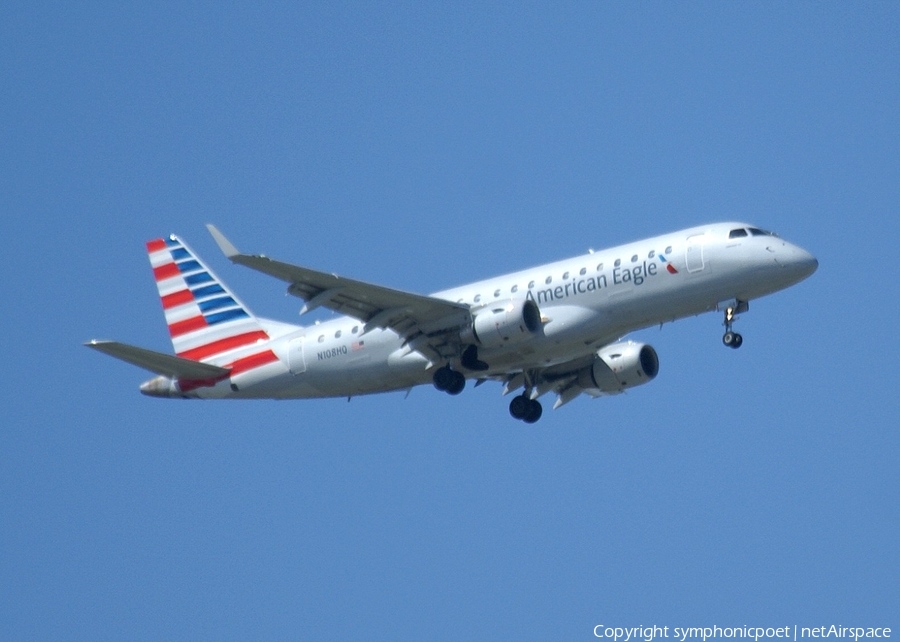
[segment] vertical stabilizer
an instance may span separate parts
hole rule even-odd
[[[178,357],[220,365],[230,361],[236,350],[268,341],[269,337],[257,319],[247,308],[178,237],[172,236],[147,242],[148,253],[174,349]],[[278,358],[267,349],[250,357],[253,362],[241,365],[255,367]],[[242,355],[248,353],[247,349],[239,351]]]

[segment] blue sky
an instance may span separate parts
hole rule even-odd
[[[900,234],[900,7],[894,3],[391,3],[295,4],[180,3],[59,5],[4,4],[0,26],[0,192],[6,378],[0,390],[0,638],[12,640],[307,639],[436,639],[590,640],[594,625],[892,626],[898,631],[898,525],[897,239]],[[746,341],[739,352],[721,346],[721,318],[710,314],[632,335],[653,344],[662,359],[659,379],[618,398],[571,403],[530,428],[512,420],[495,383],[450,398],[429,388],[367,398],[294,402],[184,402],[144,398],[136,390],[146,373],[81,347],[90,338],[111,338],[168,352],[170,347],[143,243],[171,231],[180,234],[258,314],[295,322],[300,304],[280,283],[226,262],[202,226],[215,221],[242,249],[410,291],[426,292],[705,222],[733,219],[772,229],[818,256],[819,272],[793,289],[754,302],[736,326]]]

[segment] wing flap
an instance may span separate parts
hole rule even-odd
[[[196,380],[221,378],[228,375],[231,370],[216,366],[113,341],[98,341],[94,340],[83,345],[155,373],[175,379],[187,379]]]

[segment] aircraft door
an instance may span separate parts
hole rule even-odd
[[[688,272],[695,273],[703,270],[705,266],[703,249],[705,240],[705,235],[701,235],[690,236],[687,240],[686,257],[686,264]]]
[[[290,341],[288,348],[288,360],[291,373],[295,375],[300,374],[306,371],[306,364],[304,350],[304,345],[305,337],[300,337]]]

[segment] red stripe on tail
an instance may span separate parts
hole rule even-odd
[[[189,290],[183,290],[167,295],[161,297],[162,304],[164,309],[168,309],[194,300],[193,293]]]
[[[170,337],[174,337],[209,326],[206,320],[203,316],[198,316],[174,323],[169,326]]]
[[[175,276],[180,275],[180,271],[178,267],[175,263],[170,263],[154,268],[153,269],[154,277],[157,282]]]
[[[240,347],[254,343],[259,340],[265,340],[269,338],[266,332],[262,331],[253,331],[215,341],[208,344],[178,353],[178,356],[192,360],[199,361],[210,356],[221,353],[234,348]]]

